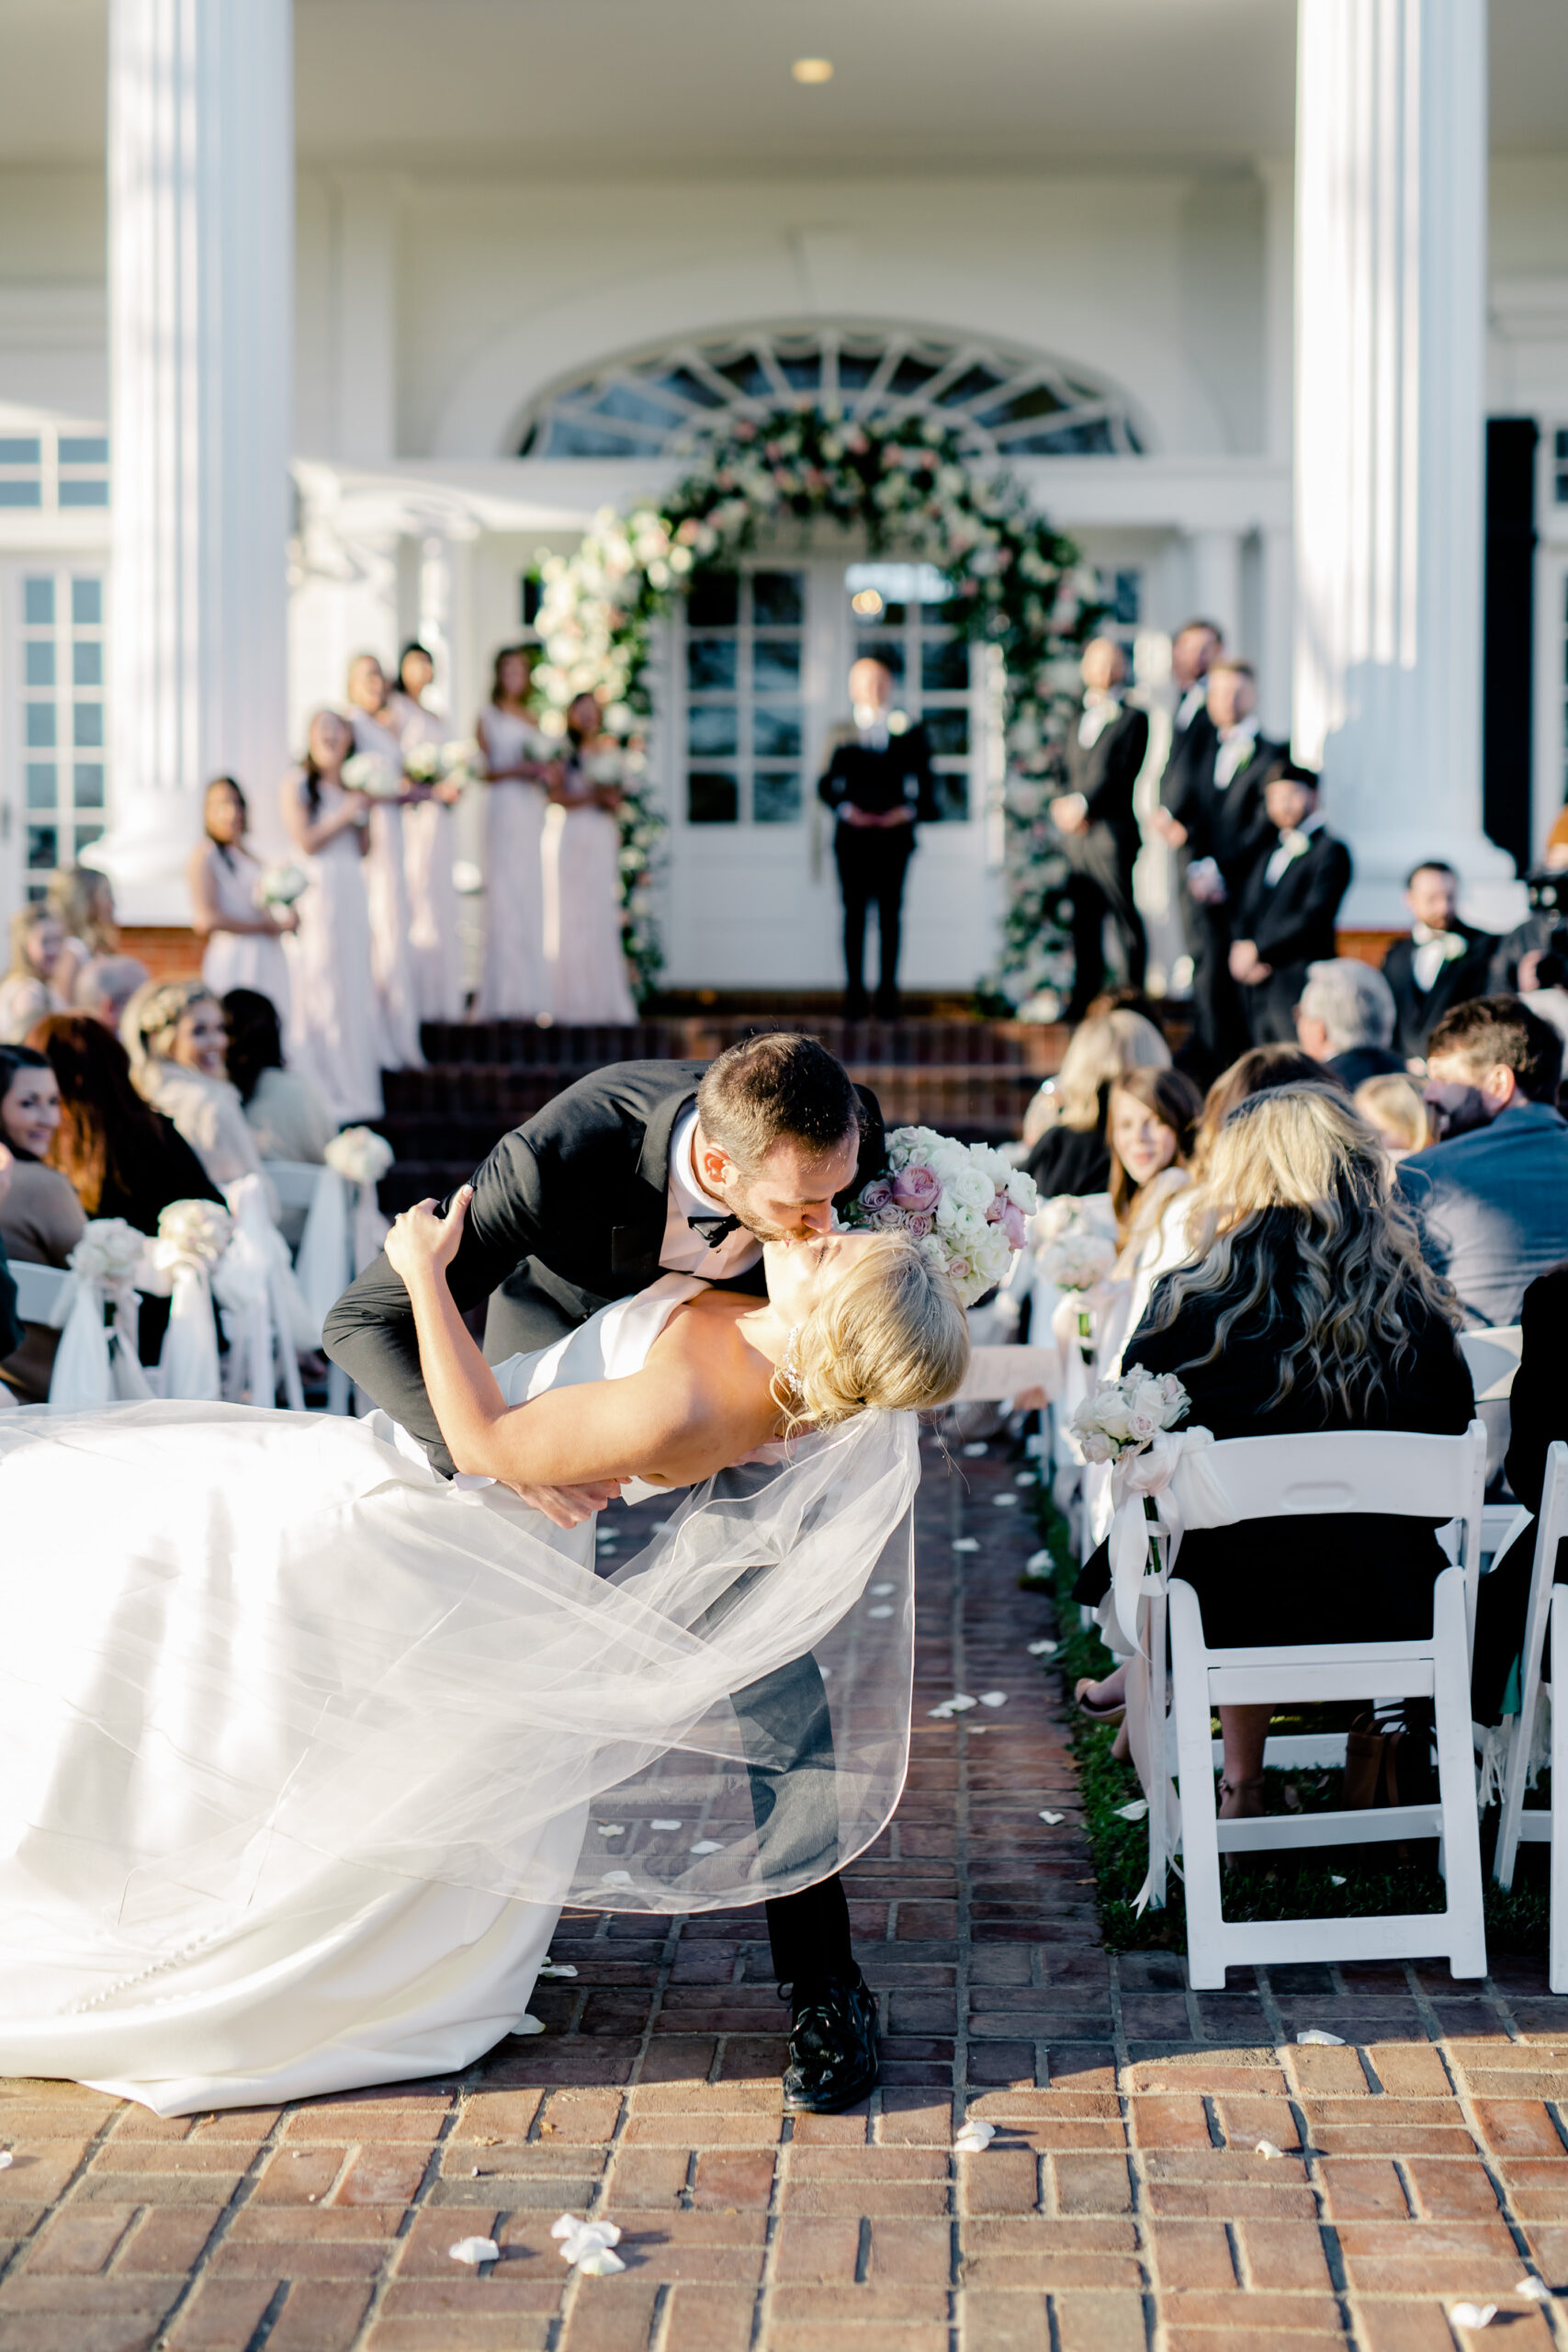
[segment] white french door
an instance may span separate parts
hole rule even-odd
[[[874,653],[894,672],[897,709],[925,723],[932,744],[943,821],[924,828],[906,894],[902,980],[910,989],[969,989],[992,962],[995,877],[987,872],[987,796],[994,746],[982,657],[954,640],[940,623],[940,582],[919,567],[759,556],[734,571],[699,576],[670,630],[659,724],[670,825],[665,918],[666,984],[678,988],[820,989],[841,986],[840,917],[830,817],[816,797],[832,729],[848,722],[847,670],[857,656]]]
[[[106,582],[101,565],[41,560],[7,565],[0,577],[0,898],[6,909],[43,895],[52,869],[71,865],[103,834],[107,821]]]

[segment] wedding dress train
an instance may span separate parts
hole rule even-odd
[[[840,1866],[877,1835],[897,1797],[907,1756],[913,1635],[909,1510],[919,1469],[913,1417],[877,1413],[777,1448],[688,1492],[637,1556],[595,1574],[593,1523],[563,1532],[490,1481],[443,1481],[391,1422],[149,1402],[84,1414],[29,1408],[0,1420],[5,1644],[0,1688],[9,1760],[0,1789],[0,2074],[73,2076],[171,2114],[306,2096],[461,2067],[520,2026],[562,1903],[682,1913],[790,1891]],[[499,1368],[509,1398],[637,1370],[673,1306],[703,1285],[671,1275],[555,1346]]]

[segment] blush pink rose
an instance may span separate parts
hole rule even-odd
[[[928,1237],[934,1228],[934,1218],[931,1214],[923,1212],[909,1212],[904,1220],[907,1230],[916,1237],[922,1238]]]
[[[940,1181],[930,1168],[915,1162],[893,1178],[892,1199],[899,1208],[921,1214],[933,1212],[941,1198],[942,1191]]]
[[[1016,1251],[1024,1249],[1027,1238],[1027,1224],[1023,1214],[1012,1201],[1007,1200],[1004,1208],[1001,1222],[1011,1249]]]
[[[1007,1203],[1005,1194],[996,1193],[985,1212],[986,1222],[999,1223],[1003,1221]]]
[[[866,1184],[859,1197],[860,1206],[866,1215],[871,1216],[889,1205],[893,1199],[893,1186],[886,1178],[875,1178]]]

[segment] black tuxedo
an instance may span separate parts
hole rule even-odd
[[[818,785],[818,798],[836,814],[848,806],[879,816],[899,808],[910,809],[914,821],[892,827],[863,828],[841,820],[835,827],[835,854],[843,899],[847,1008],[852,1017],[864,1010],[864,938],[867,910],[874,901],[877,910],[880,972],[876,1009],[890,1017],[897,1010],[902,897],[908,863],[915,848],[916,822],[934,820],[938,813],[927,730],[918,724],[890,737],[880,750],[853,739],[839,743]]]
[[[1217,783],[1219,735],[1205,713],[1202,736],[1195,720],[1181,766],[1162,790],[1162,802],[1187,830],[1188,841],[1179,857],[1183,926],[1193,965],[1194,1048],[1206,1078],[1213,1076],[1244,1050],[1248,1041],[1247,1013],[1227,966],[1233,938],[1248,935],[1235,927],[1235,901],[1264,844],[1276,839],[1263,803],[1264,778],[1284,748],[1258,735],[1251,752],[1226,785]],[[1198,903],[1185,885],[1192,863],[1211,857],[1219,868],[1229,895],[1226,901],[1214,907]]]
[[[1160,806],[1185,824],[1184,809],[1191,786],[1193,767],[1212,759],[1217,733],[1205,705],[1201,703],[1185,727],[1179,723],[1179,707],[1173,724],[1170,746],[1159,787]]]
[[[1148,748],[1148,719],[1144,711],[1123,706],[1089,747],[1081,744],[1075,726],[1066,744],[1066,790],[1083,797],[1088,830],[1061,835],[1061,844],[1069,865],[1075,974],[1068,1020],[1078,1019],[1104,982],[1103,924],[1108,915],[1119,937],[1127,984],[1141,989],[1146,967],[1146,938],[1133,896],[1133,869],[1141,841],[1133,796]]]
[[[668,1160],[674,1126],[694,1097],[705,1063],[643,1060],[612,1065],[572,1084],[497,1145],[477,1174],[462,1240],[446,1277],[453,1297],[465,1311],[490,1299],[485,1347],[491,1362],[551,1343],[611,1300],[631,1295],[657,1277],[667,1216]],[[810,1654],[735,1696],[759,1826],[772,1852],[831,1850],[835,1831],[818,1816],[831,1798],[831,1735],[821,1678]],[[450,1476],[453,1466],[425,1392],[406,1288],[382,1255],[337,1300],[325,1320],[325,1347],[332,1359],[423,1443],[435,1466]],[[835,1875],[766,1907],[779,1979],[805,1981],[819,1971],[853,1978],[847,1911],[840,1880]],[[864,1130],[856,1186],[881,1168],[885,1156],[883,1121],[874,1096],[862,1093]],[[728,1284],[761,1295],[765,1286],[760,1263]]]
[[[1234,937],[1253,940],[1261,960],[1272,967],[1269,978],[1242,987],[1253,1044],[1295,1043],[1293,1015],[1312,963],[1334,957],[1336,945],[1336,918],[1353,875],[1350,854],[1345,844],[1320,827],[1309,836],[1306,849],[1290,862],[1270,887],[1267,870],[1279,842],[1278,836],[1261,846],[1237,897],[1233,920]]]
[[[1396,1010],[1395,1046],[1406,1057],[1425,1057],[1428,1036],[1439,1019],[1454,1006],[1486,993],[1492,957],[1497,944],[1495,938],[1456,921],[1453,929],[1466,943],[1465,952],[1439,967],[1431,990],[1424,993],[1416,985],[1414,965],[1416,943],[1409,936],[1395,940],[1386,952],[1382,968],[1393,994]]]

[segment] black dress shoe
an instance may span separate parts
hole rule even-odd
[[[784,2112],[838,2113],[869,2095],[878,2079],[878,2030],[875,1999],[863,1980],[852,1984],[838,1976],[794,1987],[788,2064],[783,2076]]]

